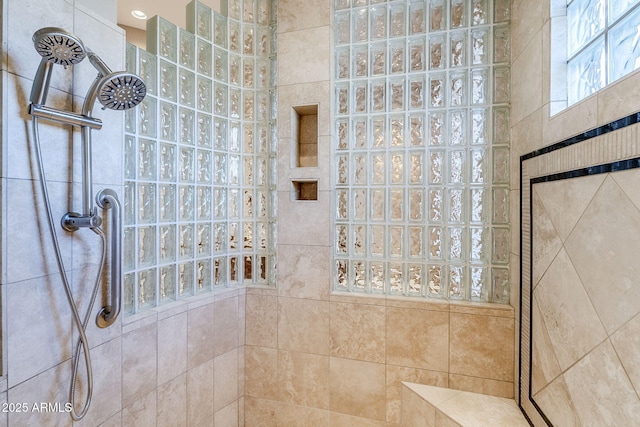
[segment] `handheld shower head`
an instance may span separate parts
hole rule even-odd
[[[53,63],[63,65],[64,67],[77,64],[85,58],[86,54],[85,48],[81,40],[72,34],[62,29],[53,27],[46,27],[35,32],[32,39],[36,50],[44,59]]]
[[[134,74],[123,71],[110,73],[103,77],[100,81],[97,88],[97,97],[100,103],[106,108],[114,110],[125,110],[136,106],[143,100],[146,94],[146,85],[140,77]]]

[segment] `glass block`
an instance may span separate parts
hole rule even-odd
[[[218,258],[214,258],[212,262],[213,267],[213,283],[214,287],[222,287],[227,285],[227,262],[225,257]]]
[[[138,111],[138,130],[141,135],[156,138],[157,120],[157,102],[155,98],[148,96],[139,104]]]
[[[406,9],[405,5],[401,3],[402,4],[395,4],[391,5],[389,13],[389,33],[390,37],[398,37],[406,35]]]
[[[195,105],[195,75],[194,73],[184,69],[180,69],[179,74],[179,93],[180,103],[187,106],[194,107]]]
[[[567,36],[568,44],[568,57],[572,56],[597,36],[604,30],[606,24],[605,19],[605,0],[573,0],[567,7],[567,26],[568,32]]]
[[[134,133],[136,132],[137,126],[136,122],[137,118],[137,112],[135,108],[131,108],[124,111],[124,122],[125,132]]]
[[[423,190],[411,189],[409,192],[409,205],[408,214],[409,220],[415,221],[419,221],[422,219],[423,203]],[[422,235],[420,232],[420,239]],[[410,238],[412,236],[410,233]]]
[[[198,53],[197,60],[197,70],[198,72],[207,76],[212,76],[213,74],[212,70],[213,62],[213,49],[211,44],[203,40],[198,39],[197,44]]]
[[[404,73],[406,70],[406,57],[405,44],[404,40],[400,42],[391,42],[389,46],[389,63],[390,68],[389,71],[391,74],[398,73]]]
[[[195,179],[195,156],[194,149],[190,148],[180,148],[179,168],[180,172],[179,176],[181,182],[193,182]]]
[[[171,184],[159,184],[159,191],[158,195],[159,199],[159,222],[172,222],[176,220],[176,186]]]
[[[135,178],[135,158],[138,157],[138,178],[149,180],[155,178],[156,172],[156,145],[155,141],[140,138],[138,145],[138,152],[137,157],[134,151],[135,149],[135,138],[127,136],[125,141],[126,145],[125,149],[130,158],[125,158],[125,177],[130,179]]]
[[[435,227],[431,226],[433,227],[429,227],[429,237],[428,241],[429,245],[428,254],[429,259],[433,260],[437,260],[442,259],[444,253],[443,240],[443,233],[444,231],[442,227]]]
[[[256,121],[267,121],[269,117],[268,110],[269,112],[268,103],[268,96],[260,92],[256,92]],[[266,141],[267,130],[265,126],[264,131],[265,139]],[[269,144],[264,144],[265,148]]]
[[[498,23],[507,22],[510,20],[510,8],[511,0],[494,0],[493,5],[494,3],[494,23]]]
[[[424,291],[423,288],[424,279],[423,274],[423,266],[419,264],[410,264],[407,269],[408,293],[411,296],[417,296],[422,295]]]
[[[467,104],[467,77],[466,72],[452,72],[450,75],[449,86],[450,90],[449,97],[450,102],[450,106],[454,107],[463,106]]]
[[[445,53],[447,50],[446,37],[442,35],[429,35],[429,70],[438,70],[446,68],[447,64],[447,56]]]
[[[335,44],[337,45],[348,44],[350,41],[351,30],[350,19],[350,15],[349,11],[340,11],[335,14],[334,22],[335,34]]]
[[[458,67],[462,67],[466,66],[467,62],[467,31],[460,31],[458,32],[452,32],[449,37],[450,51],[449,65],[453,68]]]
[[[464,241],[464,229],[461,227],[448,227],[448,259],[451,261],[462,261],[465,252]]]
[[[474,149],[470,151],[471,171],[471,175],[470,184],[484,184],[487,180],[488,175],[489,171],[489,163],[487,160],[486,150],[482,149]]]
[[[227,115],[228,93],[228,88],[226,85],[222,84],[216,82],[214,89],[214,113],[223,116]]]
[[[352,39],[354,43],[361,42],[366,42],[369,40],[368,11],[365,7],[361,9],[354,9],[352,12],[353,26],[353,30]]]
[[[409,154],[410,160],[409,184],[414,185],[419,185],[423,184],[424,180],[424,152],[412,152]]]
[[[336,254],[348,254],[348,249],[349,241],[348,226],[343,224],[337,224],[335,229],[336,231],[336,246],[335,248]]]
[[[447,221],[450,223],[460,223],[465,221],[465,215],[464,190],[457,188],[452,188],[447,191],[447,206],[448,214]]]
[[[405,97],[405,78],[395,78],[389,80],[390,111],[401,111],[406,110]]]
[[[404,116],[392,116],[390,119],[390,139],[391,146],[395,147],[399,147],[404,146],[404,140],[405,142],[404,133]]]
[[[179,64],[191,70],[195,70],[196,55],[195,50],[195,38],[194,34],[184,29],[180,29],[180,36],[179,59]]]
[[[451,110],[449,116],[449,145],[453,146],[466,144],[467,127],[466,124],[466,110]]]
[[[424,1],[412,1],[409,6],[409,34],[413,35],[416,34],[422,34],[426,33],[426,28],[425,24],[426,20],[426,7]]]
[[[147,93],[150,95],[156,95],[157,79],[157,56],[149,53],[143,50],[139,50],[139,60],[138,71],[141,78],[145,81],[147,88]]]
[[[211,8],[204,4],[200,2],[195,2],[195,33],[199,36],[211,41],[212,37],[211,31],[212,29],[212,12]]]
[[[337,156],[337,165],[336,169],[337,177],[336,181],[338,185],[344,185],[348,184],[349,169],[348,162],[349,157],[345,155]]]
[[[430,189],[428,192],[428,220],[431,222],[441,222],[444,217],[444,194],[442,189]]]
[[[210,148],[212,143],[212,119],[210,115],[204,114],[198,114],[197,119],[197,141],[198,145],[202,147],[206,147]]]
[[[398,295],[405,294],[403,275],[403,269],[401,263],[391,262],[393,263],[389,263],[389,293]]]
[[[510,121],[510,112],[509,108],[495,108],[493,111],[493,135],[494,143],[500,144],[501,143],[509,143]]]
[[[260,24],[265,24],[265,25],[269,23],[269,11],[270,1],[266,0],[257,0],[256,22]]]
[[[384,256],[385,252],[385,226],[370,226],[370,246],[371,255],[375,257],[380,257]]]
[[[336,79],[345,79],[349,78],[350,74],[350,52],[348,48],[336,48]]]
[[[376,43],[372,43],[370,46],[371,75],[375,76],[378,75],[385,75],[387,71],[386,65],[387,61],[387,46],[386,42],[380,42]]]
[[[509,173],[510,169],[509,154],[509,149],[505,147],[506,148],[495,148],[493,151],[493,184],[509,184]]]
[[[429,145],[443,145],[445,141],[446,125],[446,114],[443,112],[433,112],[429,114]]]
[[[270,35],[268,27],[257,27],[255,35],[255,55],[259,57],[265,57],[269,56],[269,41],[270,41],[269,37]]]
[[[509,68],[505,67],[496,68],[494,70],[494,79],[493,83],[494,97],[494,103],[505,103],[509,102],[510,98],[510,73]],[[571,62],[569,66],[570,69]]]
[[[243,13],[243,21],[247,23],[253,23],[255,20],[255,4],[254,0],[243,0],[243,7],[242,5]]]
[[[508,189],[504,188],[494,188],[493,191],[493,223],[500,224],[508,224],[509,218],[509,193]]]
[[[450,28],[452,29],[459,28],[467,26],[468,17],[467,19],[468,13],[465,0],[450,0]]]
[[[348,220],[348,214],[349,210],[348,207],[349,205],[348,190],[338,189],[336,192],[336,220]]]
[[[471,237],[470,260],[473,261],[487,261],[488,256],[487,254],[489,249],[486,244],[487,240],[488,230],[483,227],[471,227],[470,230]]]
[[[243,184],[247,186],[254,186],[254,178],[253,169],[254,161],[252,156],[245,156],[243,160],[244,160],[243,165]],[[247,191],[249,190],[245,190],[245,192]],[[251,198],[251,196],[248,197]],[[247,206],[247,204],[244,205]]]
[[[387,83],[385,79],[379,79],[370,81],[371,87],[370,91],[371,95],[371,105],[370,107],[372,112],[386,112],[386,87]]]
[[[152,183],[146,183],[142,184],[138,184],[138,223],[145,224],[154,223],[156,220],[156,185]]]
[[[370,288],[372,293],[384,293],[386,280],[386,274],[385,263],[379,262],[369,262],[369,276]]]
[[[212,285],[212,281],[211,260],[200,260],[196,261],[196,293],[207,291],[211,289]]]
[[[336,104],[337,102],[336,109],[337,113],[343,115],[348,114],[349,110],[349,88],[348,84],[336,84]]]
[[[488,102],[488,93],[487,93],[489,85],[489,69],[481,69],[479,70],[473,70],[471,73],[471,104],[484,104]]]
[[[241,6],[242,0],[228,0],[227,3],[227,9],[228,17],[236,20],[240,20],[241,18]]]
[[[148,270],[145,270],[138,273],[138,305],[139,309],[154,307],[156,304],[156,269],[152,269]]]
[[[510,290],[509,281],[509,270],[506,268],[497,268],[495,267],[491,269],[492,279],[491,302],[498,303],[508,304],[510,299],[509,290]]]
[[[157,54],[173,62],[177,62],[177,53],[178,49],[177,40],[177,26],[162,18],[158,17],[158,29],[157,27],[158,42],[157,51],[150,51],[153,53],[157,52]]]
[[[219,224],[214,224],[214,247],[215,251],[219,253],[226,251],[228,246],[227,243],[227,234],[226,230],[227,230],[226,224],[222,223],[217,223]]]
[[[385,191],[380,189],[371,190],[371,219],[374,221],[384,221],[386,217],[387,207]]]
[[[409,71],[413,72],[425,70],[425,45],[426,41],[425,37],[415,37],[408,40],[409,66]]]
[[[240,152],[240,127],[241,127],[240,123],[236,121],[229,122],[229,151]]]
[[[255,45],[255,41],[254,43],[255,37],[255,31],[253,26],[247,25],[243,25],[243,53],[246,55],[254,55]]]
[[[251,121],[255,119],[254,104],[254,91],[245,91],[243,94],[243,100],[242,109],[244,113],[244,120]]]
[[[170,141],[176,141],[177,117],[177,109],[175,104],[165,103],[167,102],[160,102],[160,138]]]
[[[428,289],[427,291],[429,296],[434,297],[442,297],[443,288],[442,283],[442,266],[434,265],[428,266],[427,277]]]
[[[461,300],[466,299],[466,291],[464,283],[465,275],[465,267],[461,266],[449,266],[448,270],[449,276],[448,286],[450,299]]]
[[[364,292],[366,289],[366,267],[364,262],[359,261],[355,261],[351,263],[352,265],[352,279],[353,277],[352,286],[352,291],[357,292]]]
[[[367,94],[367,89],[368,85],[366,81],[355,81],[352,86],[352,91],[354,98],[352,104],[354,109],[353,113],[366,113],[367,109],[367,103],[368,99]]]
[[[240,246],[239,240],[240,242],[239,229],[239,224],[235,222],[231,222],[233,223],[229,223],[228,234],[228,246],[229,250],[233,251],[238,250]]]
[[[242,53],[242,49],[241,30],[240,25],[237,21],[229,20],[228,23],[228,44],[229,50],[238,53]]]
[[[429,105],[434,108],[445,107],[446,91],[446,76],[443,74],[429,74],[429,84],[430,96]]]
[[[135,228],[131,227],[127,227],[124,229],[123,240],[123,268],[125,272],[135,270],[135,238],[136,232]]]
[[[492,228],[492,260],[494,263],[505,264],[509,261],[509,251],[510,247],[509,240],[509,236],[510,236],[508,228]]]
[[[390,183],[393,185],[404,184],[404,163],[405,165],[404,157],[404,153],[389,153],[390,163]]]
[[[215,45],[223,48],[227,47],[227,18],[214,11],[214,21],[213,40]]]
[[[239,119],[241,116],[241,111],[242,107],[241,102],[241,90],[234,88],[230,88],[229,93],[229,117],[232,118]]]
[[[336,121],[337,141],[337,145],[336,150],[346,150],[349,146],[349,125],[347,120],[343,119],[339,119]]]
[[[198,109],[210,113],[212,110],[212,91],[213,87],[212,82],[209,78],[199,77],[197,79],[197,102],[196,104]],[[216,97],[216,103],[218,100]],[[216,96],[218,95],[216,92]]]
[[[483,28],[471,31],[471,65],[485,65],[489,64],[489,55],[490,37],[488,29]]]
[[[609,0],[609,9],[608,22],[610,26],[614,22],[633,6],[638,4],[639,0]]]
[[[124,221],[125,225],[135,225],[136,219],[135,196],[135,182],[125,181],[124,191],[123,212]]]
[[[353,183],[356,185],[367,185],[367,154],[359,154],[353,156],[353,167],[352,165],[353,173]]]
[[[179,219],[185,221],[193,220],[194,216],[195,208],[194,204],[195,198],[195,190],[193,186],[180,186],[178,192],[178,209]]]
[[[195,123],[195,115],[193,110],[188,109],[180,108],[180,142],[184,144],[193,145],[195,141],[194,135]]]
[[[127,314],[135,314],[135,290],[134,292],[136,280],[135,277],[135,273],[124,274],[123,293],[123,312]]]
[[[334,6],[336,10],[344,9],[348,9],[350,6],[350,0],[335,0]]]
[[[180,225],[178,229],[178,259],[189,259],[194,257],[194,224],[187,224],[185,225]]]
[[[187,262],[178,264],[178,293],[179,297],[183,298],[189,296],[193,294],[194,278],[194,269],[193,262]]]
[[[404,254],[404,227],[400,226],[391,226],[388,228],[389,232],[389,252],[391,257],[402,257]]]
[[[225,189],[218,188],[214,188],[214,219],[225,219],[227,216],[227,194]]]
[[[164,266],[159,269],[159,297],[161,302],[166,301],[171,301],[175,300],[176,282],[176,265],[170,265],[168,266]]]
[[[471,25],[474,26],[479,25],[483,25],[489,23],[489,10],[487,0],[473,0],[472,4],[471,17]]]
[[[447,29],[446,20],[446,16],[447,8],[444,0],[429,0],[429,26],[431,31],[439,31]]]
[[[356,224],[353,227],[353,254],[357,256],[365,254],[366,244],[366,226]]]
[[[197,173],[197,181],[200,183],[210,183],[212,175],[212,165],[211,152],[207,150],[197,150],[197,168],[196,166]]]
[[[486,213],[490,211],[490,201],[489,197],[490,191],[484,188],[473,188],[470,190],[471,194],[471,216],[470,221],[473,223],[486,223],[488,220],[488,214]]]
[[[232,155],[228,157],[229,172],[228,170],[228,183],[234,185],[238,185],[240,182],[239,178],[240,174],[240,156]]]
[[[177,101],[177,70],[176,66],[166,61],[162,60],[160,62],[160,92],[159,94],[162,98],[173,101]]]
[[[610,70],[609,83],[616,80],[640,67],[640,43],[637,23],[640,22],[640,8],[638,8],[609,31],[608,41],[609,67]]]
[[[508,26],[495,26],[494,29],[494,43],[493,47],[494,57],[493,59],[494,63],[501,63],[510,61],[511,49],[511,38],[510,31]]]
[[[470,296],[472,301],[477,301],[486,302],[488,299],[488,291],[489,287],[487,284],[487,273],[488,269],[484,267],[478,266],[470,266],[470,282],[471,287],[470,292]]]
[[[156,260],[156,250],[155,245],[156,241],[155,236],[156,231],[155,227],[140,227],[138,230],[138,267],[147,267],[155,264]]]
[[[441,150],[429,150],[429,183],[432,184],[442,184],[444,180],[443,178],[444,170],[444,164],[445,152]]]
[[[353,69],[353,77],[368,77],[368,52],[366,44],[365,46],[357,46],[353,48],[352,56],[354,61],[352,71]]]
[[[421,114],[414,114],[409,117],[410,146],[420,146],[424,145],[425,139],[425,129],[424,116]]]
[[[371,7],[369,10],[371,22],[371,40],[385,39],[387,35],[387,10],[385,5],[380,7]]]
[[[487,133],[490,128],[489,124],[490,116],[488,111],[484,109],[475,109],[471,111],[471,144],[486,144],[488,141],[488,135]]]
[[[133,73],[137,73],[137,54],[139,49],[134,45],[128,42],[126,44],[125,63],[126,71]]]
[[[389,191],[390,217],[391,221],[402,221],[404,218],[404,214],[405,198],[403,189],[392,189]],[[392,247],[391,250],[394,251],[394,244],[402,242],[395,241],[390,242]],[[401,252],[401,245],[399,250]]]

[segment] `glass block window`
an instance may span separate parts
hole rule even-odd
[[[335,90],[334,168],[333,175],[334,258],[333,269],[334,290],[338,291],[509,303],[509,200],[510,0],[428,0],[386,1],[334,0]]]
[[[568,0],[567,5],[567,50],[568,54],[567,71],[567,79],[568,103],[571,105],[640,67],[640,0]]]
[[[147,51],[127,45],[127,66],[129,71],[139,74],[147,84],[148,95],[137,109],[128,110],[125,123],[124,268],[124,309],[128,314],[224,287],[274,283],[275,249],[275,75],[271,73],[276,57],[274,0],[229,0],[228,16],[223,16],[195,0],[187,5],[187,29],[182,29],[160,17],[153,17],[148,26]]]

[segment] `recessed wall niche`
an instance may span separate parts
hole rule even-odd
[[[294,137],[292,158],[293,160],[293,167],[318,167],[318,104],[314,105],[306,105],[293,107],[292,118],[292,136]]]

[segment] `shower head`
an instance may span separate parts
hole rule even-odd
[[[85,58],[86,54],[85,48],[81,40],[72,34],[62,29],[53,27],[46,27],[35,32],[32,39],[36,50],[44,59],[53,63],[62,65],[65,67],[77,64]]]
[[[135,107],[143,100],[146,94],[146,85],[140,77],[134,74],[123,71],[121,72],[113,72],[108,74],[101,79],[97,88],[97,97],[100,103],[106,108],[114,110],[124,110]]]

